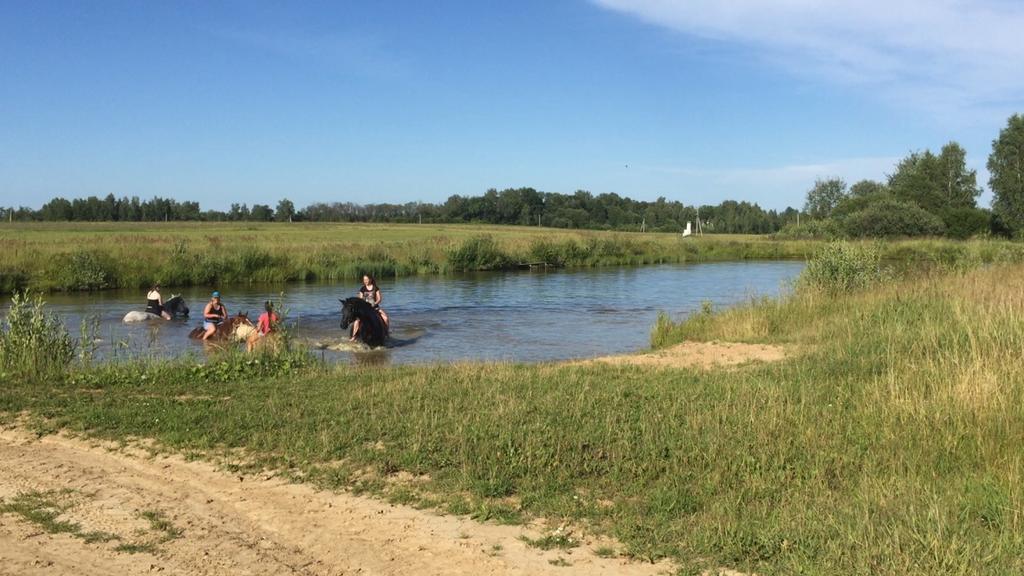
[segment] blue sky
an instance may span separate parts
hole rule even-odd
[[[1010,0],[885,2],[599,0],[399,2],[31,2],[0,0],[0,205],[38,206],[53,196],[117,195],[168,196],[223,210],[232,202],[273,203],[286,196],[300,206],[317,201],[387,202],[442,201],[451,194],[476,195],[487,189],[524,186],[563,193],[583,189],[654,200],[658,195],[690,204],[749,199],[771,209],[800,204],[816,177],[883,178],[906,153],[960,141],[983,186],[990,145],[1012,112],[1024,112],[1024,4]]]

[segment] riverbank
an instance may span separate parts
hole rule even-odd
[[[374,494],[389,501],[492,522],[516,524],[538,516],[582,533],[614,535],[622,547],[601,553],[649,559],[668,557],[692,572],[722,566],[759,573],[1000,574],[1024,570],[1024,463],[1019,452],[1024,426],[1024,266],[997,265],[917,274],[906,278],[883,277],[869,289],[839,292],[801,290],[783,301],[767,300],[658,327],[660,344],[694,341],[744,342],[796,351],[776,361],[717,368],[598,363],[522,365],[470,364],[388,368],[325,368],[296,359],[269,359],[230,355],[201,367],[172,362],[103,366],[77,371],[62,381],[11,380],[0,392],[0,407],[9,422],[26,413],[28,425],[43,434],[63,430],[105,439],[150,438],[155,449],[218,462],[230,470],[270,473],[322,489]],[[537,541],[539,546],[574,546],[573,539],[552,531]]]
[[[754,236],[723,236],[683,239],[678,234],[598,232],[512,226],[247,223],[98,223],[40,224],[0,224],[0,292],[27,288],[40,291],[69,291],[120,288],[141,289],[157,281],[168,287],[282,283],[294,281],[333,281],[353,279],[366,272],[382,277],[443,274],[462,271],[505,270],[526,267],[588,267],[756,259],[805,259],[815,246],[805,241],[777,242]]]
[[[584,231],[514,226],[287,223],[0,223],[0,293],[28,289],[42,292],[145,288],[158,281],[166,288],[284,283],[298,281],[348,281],[366,272],[382,277],[447,274],[460,271],[505,270],[527,267],[589,267],[748,260],[806,260],[824,244],[816,240],[776,240],[769,236],[715,235],[684,239],[679,234]],[[881,242],[886,259],[920,265],[975,265],[979,262],[1024,262],[1024,244],[1001,240],[910,240]]]

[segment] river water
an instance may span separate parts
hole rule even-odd
[[[471,360],[550,361],[631,352],[645,349],[659,310],[679,318],[700,309],[703,301],[711,301],[717,307],[733,305],[758,296],[774,296],[784,292],[803,268],[803,262],[774,261],[668,265],[643,267],[471,274],[466,275],[380,279],[384,305],[392,320],[393,343],[385,349],[370,351],[346,347],[347,335],[339,328],[340,310],[338,299],[355,294],[358,284],[291,284],[279,287],[221,287],[221,293],[230,313],[248,311],[254,322],[266,299],[272,299],[285,309],[297,341],[328,361],[399,364]],[[204,346],[186,336],[197,325],[211,289],[190,288],[181,291],[191,309],[191,319],[184,321],[152,321],[129,325],[120,321],[127,311],[144,309],[145,292],[114,291],[86,294],[51,294],[47,299],[48,309],[60,316],[75,336],[84,319],[95,325],[97,354],[103,358],[203,356]],[[164,288],[164,297],[169,297],[173,290]]]

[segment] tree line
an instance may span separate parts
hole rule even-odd
[[[790,225],[782,231],[782,235],[873,237],[900,236],[946,236],[960,238],[989,234],[1021,236],[1024,232],[1024,115],[1012,115],[994,143],[987,165],[990,172],[989,186],[993,194],[992,210],[977,206],[977,199],[982,190],[977,181],[976,171],[967,169],[965,149],[954,141],[949,142],[936,154],[929,150],[912,153],[900,161],[885,181],[863,180],[849,186],[840,178],[818,179],[807,195],[804,210],[812,219],[799,226]]]
[[[113,221],[136,222],[171,221],[253,221],[364,222],[387,223],[478,223],[607,230],[680,232],[689,221],[695,225],[699,219],[705,232],[713,233],[771,233],[796,220],[798,211],[792,207],[783,211],[767,210],[748,202],[725,201],[717,205],[690,206],[661,197],[652,202],[635,200],[610,193],[596,195],[582,190],[569,194],[543,192],[528,188],[491,189],[479,196],[450,196],[444,203],[358,204],[349,202],[315,203],[297,211],[289,199],[280,200],[275,208],[262,204],[232,204],[227,211],[201,210],[199,203],[157,197],[147,200],[131,197],[116,198],[112,193],[101,199],[95,196],[70,200],[60,197],[52,199],[37,210],[26,208],[0,209],[0,219],[19,221]]]
[[[767,210],[749,202],[725,201],[717,205],[691,206],[662,197],[652,202],[635,200],[612,193],[594,194],[581,190],[571,194],[544,192],[531,188],[490,189],[480,196],[450,196],[444,203],[358,204],[349,202],[315,203],[297,211],[291,200],[283,199],[274,207],[262,204],[232,204],[227,211],[201,210],[199,203],[155,197],[147,201],[134,197],[54,198],[35,211],[29,208],[0,208],[0,219],[25,221],[275,221],[414,223],[477,223],[540,226],[563,228],[679,232],[691,221],[710,233],[778,233],[784,237],[824,237],[947,236],[961,238],[989,234],[1024,237],[1024,115],[1014,114],[995,140],[987,163],[993,200],[991,210],[976,205],[981,191],[975,170],[967,169],[965,149],[953,140],[936,153],[926,150],[912,153],[899,162],[884,181],[862,180],[850,186],[841,178],[818,179],[807,194],[803,212],[790,207],[783,211]]]

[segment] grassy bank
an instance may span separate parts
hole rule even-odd
[[[458,271],[512,269],[529,263],[561,267],[586,267],[756,259],[806,259],[823,244],[809,240],[777,240],[767,236],[712,235],[684,240],[678,234],[598,232],[511,226],[275,223],[70,223],[0,224],[0,294],[23,289],[42,291],[98,290],[108,288],[144,288],[157,280],[167,287],[352,279],[365,271],[381,276],[449,273]],[[937,240],[914,240],[883,243],[884,257],[902,262],[975,265],[980,262],[1024,262],[1024,244],[992,240],[963,241]]]
[[[165,286],[212,285],[348,279],[367,271],[382,276],[449,273],[454,271],[508,269],[526,264],[577,267],[716,260],[804,258],[814,246],[806,242],[773,242],[753,236],[725,236],[683,241],[678,235],[617,233],[506,226],[248,223],[226,224],[202,223],[76,223],[72,224],[0,224],[0,292],[26,288],[45,291],[144,287],[157,280]]]
[[[787,301],[760,301],[720,313],[701,313],[681,323],[662,321],[655,335],[663,345],[685,338],[789,344],[799,354],[779,363],[712,371],[597,365],[533,365],[479,364],[427,367],[330,369],[299,363],[280,365],[233,355],[204,366],[169,364],[118,365],[78,370],[64,381],[8,378],[0,391],[0,409],[9,415],[28,410],[41,430],[64,428],[110,438],[148,437],[171,449],[198,455],[229,455],[230,466],[274,468],[320,486],[378,493],[397,501],[511,523],[535,514],[616,535],[631,554],[644,558],[675,557],[687,573],[722,565],[767,574],[1009,574],[1024,571],[1024,363],[1024,266],[999,265],[964,271],[933,272],[897,280],[882,274],[867,288],[851,291],[803,288]]]

